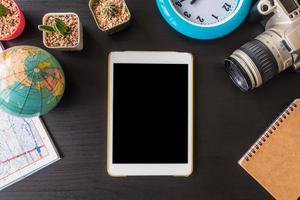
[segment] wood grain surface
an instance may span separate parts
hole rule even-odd
[[[232,83],[225,72],[223,60],[237,48],[263,31],[262,27],[258,24],[245,23],[233,33],[221,39],[210,41],[199,41],[187,38],[174,31],[161,17],[154,0],[126,0],[133,17],[129,28],[112,36],[108,36],[98,30],[89,10],[87,0],[19,0],[18,2],[26,15],[27,25],[24,34],[19,38],[11,42],[3,43],[7,47],[24,44],[42,47],[42,34],[37,29],[37,25],[41,23],[43,15],[48,12],[73,11],[79,15],[84,27],[84,50],[80,52],[68,52],[50,51],[61,63],[65,71],[66,79],[66,93],[61,102],[55,110],[43,117],[44,121],[64,158],[58,162],[14,185],[0,192],[0,200],[153,200],[200,200],[258,200],[273,199],[270,195],[245,172],[237,163],[240,158],[281,110],[293,100],[300,96],[300,76],[291,70],[286,71],[255,91],[247,93],[240,92]],[[109,51],[138,50],[182,51],[194,53],[195,61],[195,157],[195,169],[193,175],[188,178],[162,177],[141,177],[113,178],[108,176],[106,172],[106,148],[107,58]]]

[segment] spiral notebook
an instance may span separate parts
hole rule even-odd
[[[300,199],[300,99],[297,99],[281,114],[241,159],[239,163],[247,172],[278,200],[295,200]]]

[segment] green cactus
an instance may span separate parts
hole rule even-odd
[[[50,32],[48,33],[52,32],[55,32],[54,28],[52,26],[44,25],[39,25],[38,28],[39,30],[45,32]]]
[[[39,25],[38,28],[40,31],[47,32],[57,32],[64,36],[69,33],[70,29],[64,22],[64,21],[61,20],[57,18],[55,18],[52,24],[52,26],[44,25]]]
[[[115,17],[118,13],[118,7],[114,4],[111,2],[107,2],[109,3],[104,4],[102,8],[102,13],[107,17]]]
[[[0,4],[0,17],[1,17],[5,16],[8,12],[8,10],[4,5]]]
[[[57,31],[55,32],[59,32],[60,34],[64,36],[69,33],[70,29],[64,22],[65,21],[59,20],[61,19],[56,18],[53,23],[52,27]]]

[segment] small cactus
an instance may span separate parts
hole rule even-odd
[[[6,15],[7,15],[8,11],[8,10],[4,5],[0,4],[0,17],[2,17]]]
[[[38,28],[40,31],[51,33],[51,32],[55,32],[55,30],[52,26],[44,25],[39,25]]]
[[[69,34],[70,28],[64,23],[65,22],[61,20],[57,18],[56,18],[53,23],[53,25],[52,25],[54,29],[62,35],[65,36],[68,32]]]
[[[118,7],[114,4],[111,2],[106,3],[105,5],[103,5],[102,9],[102,13],[107,17],[115,17],[118,13]]]
[[[61,19],[55,18],[52,24],[52,26],[44,25],[39,25],[38,28],[40,31],[47,32],[57,32],[64,36],[69,33],[70,29]]]

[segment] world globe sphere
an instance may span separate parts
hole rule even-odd
[[[40,48],[32,46],[17,46],[7,49],[0,53],[0,109],[12,115],[22,117],[32,117],[44,115],[53,109],[59,102],[64,94],[65,86],[65,77],[61,66],[57,60],[48,52]]]

